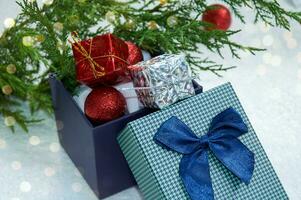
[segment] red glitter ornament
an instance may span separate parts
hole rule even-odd
[[[88,96],[85,102],[85,114],[94,122],[107,122],[122,116],[125,112],[126,106],[126,102],[124,97],[119,91],[112,87],[97,87],[99,88],[94,88],[92,91]]]
[[[231,24],[232,19],[231,18],[231,14],[228,8],[223,5],[219,4],[216,4],[209,6],[207,10],[204,13],[202,17],[202,21],[213,24],[213,27],[207,28],[207,30],[224,30],[224,31],[228,30]]]
[[[128,41],[126,41],[126,43],[128,47],[129,55],[127,61],[130,64],[128,65],[133,65],[143,60],[143,55],[141,49],[133,43]]]

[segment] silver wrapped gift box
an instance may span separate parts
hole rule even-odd
[[[161,109],[178,101],[194,95],[195,95],[194,87],[193,87],[191,71],[187,62],[184,55],[165,54],[153,58],[147,61],[141,62],[129,67],[130,73],[134,83],[138,97],[142,104],[146,107],[153,108],[157,108]]]

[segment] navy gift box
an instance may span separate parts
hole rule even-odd
[[[55,75],[50,75],[49,82],[50,82],[53,104],[57,125],[59,140],[62,146],[91,188],[99,198],[104,198],[135,185],[136,183],[116,139],[120,131],[125,127],[128,122],[135,120],[148,114],[154,111],[150,109],[142,109],[134,113],[129,114],[117,119],[98,126],[91,123],[80,109],[69,92],[64,87],[61,81],[57,80]],[[194,83],[196,93],[202,93],[202,87],[195,82]]]

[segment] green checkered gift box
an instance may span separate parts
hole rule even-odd
[[[231,85],[228,83],[177,103],[159,111],[129,123],[122,133],[118,137],[119,144],[143,194],[145,199],[150,200],[181,200],[190,199],[179,174],[179,163],[183,156],[177,152],[168,150],[163,148],[154,141],[154,137],[162,123],[174,116],[178,118],[182,121],[199,137],[207,133],[212,119],[218,114],[231,107],[239,113],[248,128],[248,132],[238,138],[255,156],[255,165],[251,182],[247,185],[231,172],[209,151],[208,156],[213,191],[214,191],[214,200],[284,200],[288,198],[269,160],[256,135],[235,93]]]

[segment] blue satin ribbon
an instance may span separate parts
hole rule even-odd
[[[254,159],[254,155],[243,143],[238,140],[238,137],[248,132],[247,126],[243,121],[240,115],[233,108],[229,108],[213,118],[208,133],[198,138],[191,129],[186,124],[176,117],[172,117],[161,125],[154,137],[155,142],[163,147],[177,152],[183,154],[183,156],[180,162],[179,171],[180,176],[189,195],[192,200],[214,200],[214,195],[210,175],[208,159],[208,151],[211,150],[216,157],[222,164],[242,181],[247,184],[250,182],[253,173],[255,160]]]

